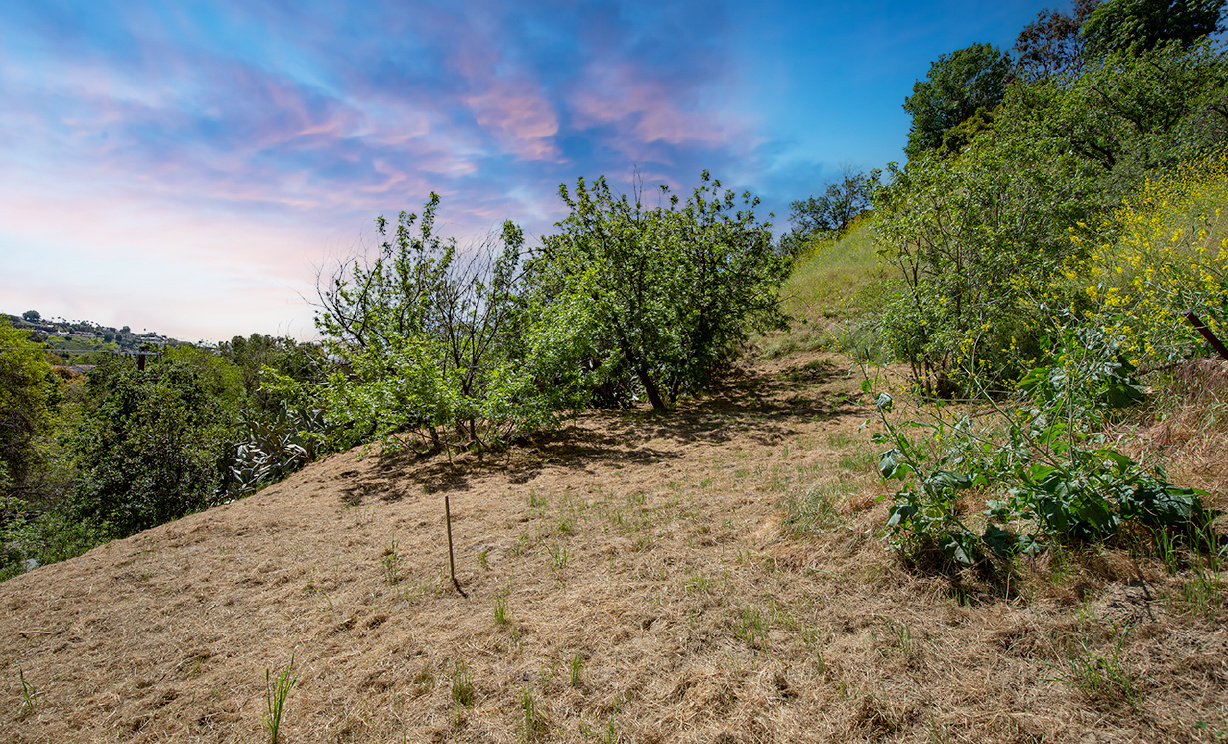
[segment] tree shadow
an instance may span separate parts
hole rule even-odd
[[[593,411],[582,414],[576,422],[557,431],[522,436],[505,450],[454,455],[450,459],[442,453],[424,455],[409,449],[381,454],[371,475],[342,490],[347,503],[361,503],[363,496],[374,495],[387,502],[403,499],[407,489],[398,483],[408,481],[429,494],[470,490],[475,479],[500,473],[514,484],[528,483],[548,467],[592,473],[595,465],[619,466],[658,463],[681,457],[679,449],[652,445],[653,441],[721,445],[741,436],[764,445],[777,445],[798,433],[799,424],[847,417],[860,410],[855,399],[839,393],[835,388],[849,389],[846,373],[831,363],[810,363],[776,373],[739,370],[699,399],[687,401],[664,413],[645,409],[622,411]]]

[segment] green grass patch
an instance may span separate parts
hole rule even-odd
[[[795,263],[792,274],[781,289],[781,307],[792,319],[790,330],[770,334],[759,339],[758,343],[765,357],[776,358],[793,352],[821,349],[862,350],[868,348],[875,354],[878,346],[876,330],[879,316],[894,292],[898,281],[895,269],[881,260],[871,218],[860,219],[844,237],[837,240],[816,241]]]

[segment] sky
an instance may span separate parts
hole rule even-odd
[[[375,217],[420,211],[433,190],[441,196],[436,231],[472,247],[510,218],[535,242],[566,215],[558,185],[603,176],[624,192],[637,171],[647,185],[666,184],[686,196],[706,169],[724,185],[759,196],[778,229],[786,226],[789,202],[819,193],[848,165],[867,170],[902,160],[910,120],[900,106],[937,57],[976,42],[1008,48],[1041,9],[1069,3],[979,0],[823,2],[539,2],[251,0],[120,2],[101,0],[4,0],[0,21],[0,312],[40,314],[208,342],[257,333],[312,339],[316,278],[376,246]]]

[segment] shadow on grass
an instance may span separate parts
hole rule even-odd
[[[764,445],[777,445],[797,434],[798,425],[854,415],[860,408],[847,396],[854,390],[844,371],[831,362],[813,362],[776,373],[738,371],[700,398],[686,401],[662,413],[645,408],[625,411],[593,411],[582,414],[576,422],[557,431],[523,436],[505,450],[454,455],[451,459],[441,453],[423,455],[407,449],[382,455],[371,473],[343,489],[345,503],[356,506],[369,496],[392,503],[406,495],[405,480],[421,486],[427,494],[470,490],[473,480],[497,473],[507,476],[514,485],[530,482],[548,466],[590,473],[596,464],[616,467],[664,462],[681,456],[676,447],[654,446],[654,442],[724,444],[740,436]]]

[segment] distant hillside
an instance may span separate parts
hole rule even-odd
[[[100,325],[88,320],[69,321],[62,318],[44,318],[35,311],[28,311],[20,315],[0,314],[0,320],[28,333],[32,340],[46,343],[48,348],[55,351],[67,363],[80,363],[94,361],[102,354],[129,353],[180,343],[176,339],[153,332],[135,333],[127,325],[119,329]]]

